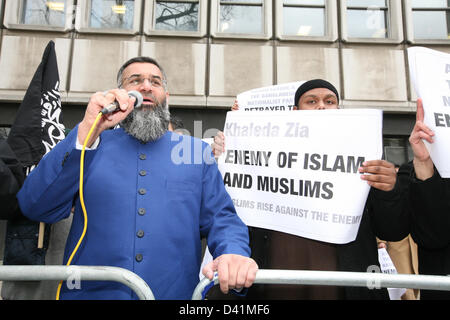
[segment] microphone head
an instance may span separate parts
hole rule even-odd
[[[135,99],[134,107],[140,107],[143,102],[143,97],[141,93],[137,91],[131,90],[133,91],[128,91],[128,95],[131,97],[135,97],[136,101]]]

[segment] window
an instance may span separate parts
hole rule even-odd
[[[185,31],[198,31],[199,9],[198,1],[188,2],[178,2],[160,1],[156,1],[155,24],[155,29],[158,30]]]
[[[11,128],[10,127],[6,127],[4,124],[0,124],[0,138],[3,139],[7,139],[8,136]]]
[[[271,0],[248,0],[244,1],[228,0],[217,0],[212,2],[212,9],[211,7],[213,25],[212,32],[215,37],[241,37],[243,36],[249,38],[270,38],[271,29]]]
[[[137,33],[139,29],[140,16],[141,0],[85,0],[87,1],[78,2],[80,13],[77,17],[76,22],[76,28],[79,32],[110,33],[121,33],[130,34]]]
[[[399,166],[408,162],[413,159],[413,152],[409,143],[408,137],[391,136],[383,137],[384,151],[384,159],[392,163],[397,166]]]
[[[24,24],[41,25],[45,25],[63,27],[65,24],[65,19],[66,1],[46,1],[42,0],[38,1],[29,0],[25,0],[23,4],[23,8],[22,15],[20,23]]]
[[[193,36],[201,36],[205,34],[206,27],[207,1],[205,0],[174,0],[168,1],[152,0],[147,0],[145,12],[145,32],[149,34]]]
[[[390,43],[400,43],[403,39],[403,31],[401,7],[401,1],[395,0],[343,0],[341,3],[341,23],[342,37],[344,41],[365,42],[370,42],[374,41]]]
[[[283,34],[287,35],[310,36],[325,36],[325,0],[312,1],[304,0],[284,0],[283,9]]]
[[[303,39],[308,40],[323,40],[335,41],[337,38],[337,18],[336,1],[324,0],[282,0],[277,2],[277,38],[284,40],[299,40]]]
[[[240,1],[224,0],[220,1],[219,32],[226,33],[236,33],[259,34],[263,33],[263,12],[262,8],[263,4],[261,0],[246,1],[243,5]]]
[[[134,0],[92,0],[91,3],[90,17],[90,21],[89,26],[95,28],[113,28],[132,29],[133,25],[134,11]]]
[[[69,31],[72,27],[72,19],[74,12],[73,0],[60,0],[56,1],[36,0],[19,0],[17,1],[7,1],[5,7],[5,25],[7,28],[40,30],[59,31]]]
[[[412,0],[412,18],[414,34],[415,39],[450,39],[450,1],[446,0]]]
[[[387,13],[388,9],[386,0],[347,0],[347,28],[348,36],[354,38],[387,38]]]

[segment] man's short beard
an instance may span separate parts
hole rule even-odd
[[[170,118],[170,113],[167,106],[166,99],[161,103],[157,103],[154,107],[143,107],[134,109],[119,125],[130,135],[142,142],[145,143],[159,139],[167,131]]]

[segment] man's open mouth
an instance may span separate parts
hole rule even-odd
[[[142,104],[153,104],[151,105],[155,104],[154,100],[151,98],[147,97],[143,97],[143,101]]]

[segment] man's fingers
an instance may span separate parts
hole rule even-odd
[[[211,145],[212,151],[214,155],[216,158],[220,157],[220,154],[221,156],[223,152],[222,151],[223,148],[219,145],[215,143],[212,143]]]
[[[233,105],[231,109],[232,111],[236,111],[240,109],[239,108],[238,102],[239,101],[235,100]]]
[[[240,289],[244,287],[246,283],[247,275],[249,266],[247,265],[242,265],[237,272],[235,286],[236,289]]]
[[[365,161],[361,167],[359,168],[359,172],[362,173],[367,173],[384,175],[393,176],[391,175],[396,175],[395,166],[391,163],[387,161],[383,160],[371,160],[369,161]]]
[[[224,262],[226,261],[220,260],[218,266],[219,282],[221,291],[226,294],[228,293],[229,288],[228,283],[229,285],[229,276],[228,263]]]
[[[434,143],[432,142],[434,141],[432,137],[429,133],[423,131],[419,131],[421,132],[418,132],[418,137],[421,139],[425,140],[430,143]]]
[[[214,261],[218,261],[217,269],[219,280],[220,288],[223,293],[227,294],[230,289],[240,289],[244,287],[250,287],[253,283],[255,279],[258,268],[257,264],[253,259],[237,255],[226,255],[221,256]],[[206,266],[204,270],[205,273]]]
[[[430,130],[423,130],[418,127],[417,130],[414,130],[411,135],[409,139],[409,142],[412,144],[416,145],[422,143],[422,140],[425,140],[429,142],[429,143],[433,143],[434,140],[433,139],[434,133]]]
[[[396,179],[396,175],[395,171],[394,173],[389,172],[387,173],[380,173],[376,174],[372,173],[366,174],[361,175],[361,179],[370,182],[378,182],[382,183],[395,184]]]
[[[391,163],[384,160],[371,160],[363,163],[363,166],[359,168],[359,172],[364,174],[361,175],[361,179],[366,181],[372,187],[379,189],[383,191],[388,191],[392,190],[395,186],[397,174],[396,175],[395,166]]]
[[[368,181],[375,182],[385,182],[385,183],[393,181],[395,176],[382,174],[368,174],[364,175],[361,175],[361,179]]]
[[[359,172],[362,173],[367,173],[375,175],[387,175],[385,176],[395,175],[395,167],[390,168],[379,166],[364,166],[359,168]]]
[[[115,101],[117,102],[121,111],[125,111],[128,109],[129,105],[134,105],[134,99],[136,98],[129,96],[127,91],[123,89],[113,89],[108,91],[105,95],[105,99],[107,99],[108,103],[112,103]]]
[[[374,175],[365,175],[360,177],[362,178],[360,179],[367,181],[368,184],[372,187],[385,191],[389,191],[393,189],[395,185],[396,181],[395,177],[386,176]]]
[[[252,259],[248,259],[247,263],[244,264],[239,268],[237,277],[236,282],[236,288],[239,289],[244,287],[248,288],[252,285],[256,277],[256,275],[258,268],[254,260]]]
[[[421,122],[417,122],[415,126],[416,126],[415,130],[420,132],[422,131],[427,134],[431,136],[435,136],[434,135],[433,129],[432,131],[425,123]]]
[[[224,147],[225,137],[223,133],[224,132],[219,131],[218,132],[214,138],[214,143],[216,143],[218,147],[223,149]]]
[[[256,263],[253,259],[251,259],[248,272],[247,273],[246,281],[245,282],[244,287],[248,288],[249,287],[254,283],[258,269],[258,265]]]
[[[234,264],[232,260],[230,261],[229,262],[227,267],[228,269],[228,289],[232,289],[236,288],[238,274],[239,268],[240,267],[235,264]]]
[[[432,136],[433,137],[434,136],[434,132],[428,126],[423,123],[424,118],[424,114],[421,100],[418,100],[418,104],[416,116],[416,123],[413,129],[409,139],[410,143],[415,144],[420,143],[422,139],[423,139],[431,143],[433,142]]]
[[[379,166],[363,166],[359,168],[359,172],[362,173],[367,173],[378,174],[382,172],[384,170],[388,170],[384,168]]]
[[[424,112],[422,99],[419,98],[417,101],[416,119],[416,121],[418,121],[423,122],[424,118]]]
[[[98,110],[100,111],[103,107],[114,101],[113,99],[114,95],[111,94],[107,97],[105,93],[101,92],[96,92],[96,93],[92,95],[89,101],[88,106],[91,105],[96,105]]]
[[[214,273],[213,266],[214,264],[212,260],[211,262],[206,265],[205,266],[202,270],[202,274],[210,280],[214,279],[213,278]]]
[[[369,186],[370,186],[377,189],[384,191],[391,191],[393,188],[392,184],[380,183],[376,182],[368,181]]]
[[[211,145],[213,152],[214,156],[217,158],[223,153],[225,152],[225,137],[223,133],[224,132],[218,131],[216,135],[215,137],[214,135],[214,141]]]
[[[368,161],[364,161],[363,166],[377,166],[389,168],[393,168],[394,166],[393,164],[385,160],[366,160]]]

